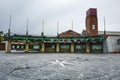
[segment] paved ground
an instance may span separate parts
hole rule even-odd
[[[120,80],[120,54],[81,54],[75,53],[77,54],[65,53],[11,53],[13,54],[6,53],[3,51],[1,51],[0,54],[0,80]]]

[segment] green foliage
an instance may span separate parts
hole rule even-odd
[[[3,39],[2,35],[0,33],[0,44]]]

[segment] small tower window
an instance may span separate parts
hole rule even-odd
[[[95,29],[95,25],[92,25],[92,29]]]

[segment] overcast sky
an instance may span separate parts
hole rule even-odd
[[[103,31],[104,23],[103,18],[105,15],[106,23],[106,30],[111,31],[120,31],[120,0],[0,0],[0,32],[1,30],[5,33],[7,32],[9,25],[9,18],[11,13],[12,15],[11,33],[21,33],[25,34],[26,33],[26,29],[27,17],[29,20],[29,33],[32,34],[41,34],[42,30],[42,21],[44,20],[45,23],[44,28],[44,33],[47,35],[56,35],[57,31],[57,21],[59,21],[59,33],[68,30],[72,28],[72,20],[73,22],[73,30],[77,32],[81,33],[82,30],[85,29],[85,25],[86,11],[90,8],[97,8],[98,14],[98,21],[99,31]]]

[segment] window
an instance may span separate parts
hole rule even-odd
[[[17,49],[21,48],[19,47],[21,46],[17,45]]]
[[[120,44],[120,39],[119,40],[118,38],[117,43]]]
[[[92,29],[95,29],[95,25],[92,25]]]
[[[45,47],[48,48],[55,48],[55,44],[46,44]]]
[[[61,45],[61,48],[69,49],[70,47],[70,45]]]
[[[21,45],[21,48],[24,49],[24,47],[25,46]]]
[[[81,49],[81,45],[76,45],[76,49]]]
[[[98,50],[102,49],[102,45],[92,45],[92,49],[94,50]]]
[[[40,46],[38,45],[34,45],[33,48],[35,49],[39,49]]]
[[[70,32],[70,35],[73,35],[73,32]]]
[[[15,45],[13,45],[12,48],[15,49]]]

